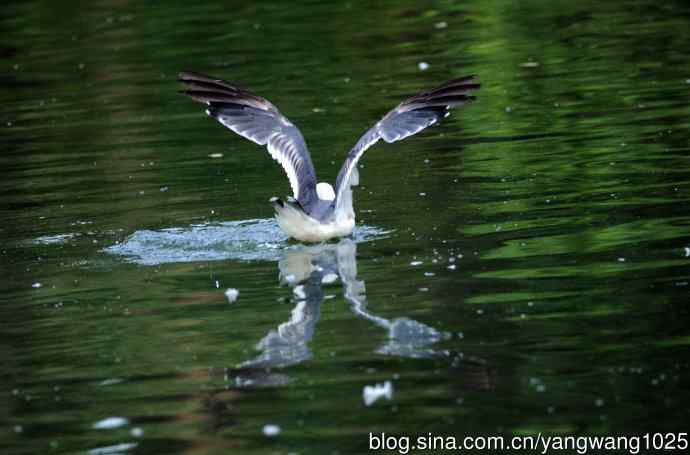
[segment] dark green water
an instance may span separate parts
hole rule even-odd
[[[0,452],[5,453],[134,453],[365,454],[369,432],[454,435],[511,434],[605,435],[688,430],[690,332],[688,306],[690,271],[690,12],[685,1],[576,2],[318,2],[155,5],[103,1],[87,4],[22,2],[2,8],[0,58],[0,273]],[[199,106],[177,94],[176,73],[183,69],[202,71],[238,82],[271,99],[304,132],[321,179],[333,181],[343,158],[361,133],[405,96],[466,73],[478,74],[483,84],[476,103],[458,110],[440,126],[397,144],[379,144],[366,154],[355,198],[359,227],[354,239],[315,248],[287,242],[271,220],[269,197],[289,193],[288,181],[263,149],[237,137],[203,115]],[[392,382],[393,396],[365,406],[364,386]],[[238,288],[238,301],[228,304],[225,289]],[[282,429],[274,438],[262,433],[267,423]]]

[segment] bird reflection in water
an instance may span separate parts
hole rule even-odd
[[[364,282],[357,279],[356,244],[352,239],[343,239],[339,243],[304,246],[294,250],[286,250],[284,257],[279,261],[280,281],[292,288],[296,303],[289,320],[281,324],[261,339],[257,345],[260,355],[239,365],[240,369],[283,367],[305,361],[313,357],[309,345],[320,316],[320,306],[323,301],[334,296],[324,294],[324,287],[340,279],[344,298],[350,303],[354,314],[371,322],[387,332],[387,341],[375,351],[381,354],[415,358],[425,358],[449,355],[447,351],[434,350],[430,346],[448,336],[448,335],[417,321],[406,318],[387,319],[368,311]]]
[[[279,387],[291,382],[291,377],[279,368],[301,363],[310,359],[312,354],[309,344],[314,334],[320,315],[321,302],[336,296],[329,293],[336,289],[335,282],[339,280],[343,296],[356,316],[369,321],[387,333],[386,340],[374,351],[379,354],[411,358],[442,358],[447,362],[450,375],[455,378],[452,386],[456,394],[462,396],[465,391],[487,391],[495,389],[496,377],[494,369],[483,359],[448,350],[434,349],[436,343],[449,337],[447,333],[405,317],[390,319],[377,315],[368,310],[364,280],[357,280],[356,242],[350,239],[342,239],[339,243],[305,246],[285,250],[283,256],[279,261],[279,280],[289,286],[296,302],[289,319],[268,332],[256,345],[259,355],[232,368],[221,369],[227,387],[205,393],[204,403],[214,427],[223,427],[236,418],[227,402],[234,402],[244,389],[260,387]]]

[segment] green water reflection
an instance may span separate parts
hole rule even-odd
[[[690,339],[687,302],[690,285],[690,13],[685,2],[532,2],[325,2],[150,5],[124,2],[63,3],[16,2],[2,9],[0,144],[0,291],[2,383],[0,387],[0,452],[18,454],[55,453],[365,453],[369,432],[454,435],[527,434],[595,435],[687,431]],[[284,240],[273,228],[268,198],[289,193],[287,179],[263,149],[234,136],[178,95],[177,71],[198,70],[238,82],[269,98],[304,132],[320,179],[333,181],[344,157],[361,133],[403,97],[455,76],[478,73],[483,84],[476,103],[457,111],[440,126],[398,144],[378,144],[364,159],[354,205],[365,237],[311,249]],[[393,397],[365,406],[364,386],[392,381]],[[160,259],[144,263],[112,251],[133,246]],[[256,221],[263,227],[239,239],[232,223]],[[240,297],[231,305],[224,296],[226,288],[238,288]],[[276,438],[262,434],[267,423],[281,427]]]

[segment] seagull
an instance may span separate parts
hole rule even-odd
[[[390,143],[400,141],[433,125],[449,114],[449,109],[474,100],[472,93],[481,87],[474,75],[453,79],[433,89],[422,92],[405,100],[389,112],[362,136],[348,154],[338,174],[334,188],[329,183],[317,181],[316,173],[304,139],[298,128],[291,122],[268,100],[232,83],[195,72],[180,72],[179,80],[185,88],[181,92],[196,101],[207,105],[206,113],[234,132],[260,145],[265,145],[271,157],[281,165],[287,175],[293,194],[284,200],[274,197],[270,199],[278,225],[290,237],[303,242],[322,242],[330,239],[351,235],[355,225],[355,215],[353,207],[352,187],[359,185],[357,165],[365,152],[380,140]]]

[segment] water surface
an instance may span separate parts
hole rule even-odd
[[[313,2],[144,6],[111,1],[60,6],[30,1],[9,5],[2,11],[0,153],[0,317],[1,321],[0,451],[15,454],[56,453],[365,453],[369,432],[454,435],[519,434],[600,435],[687,431],[690,262],[690,14],[684,2],[533,2]],[[365,130],[405,96],[463,74],[478,74],[483,84],[476,103],[455,111],[443,124],[398,144],[377,144],[364,159],[355,196],[358,228],[353,238],[312,247],[289,241],[276,228],[268,198],[289,193],[288,181],[263,149],[239,138],[204,116],[198,106],[177,94],[176,72],[185,69],[203,71],[238,82],[271,99],[304,133],[321,180],[333,181],[348,149]],[[392,396],[366,405],[364,388],[391,380]],[[278,425],[279,435],[265,436],[265,425]],[[224,292],[237,288],[238,299],[230,304]]]

